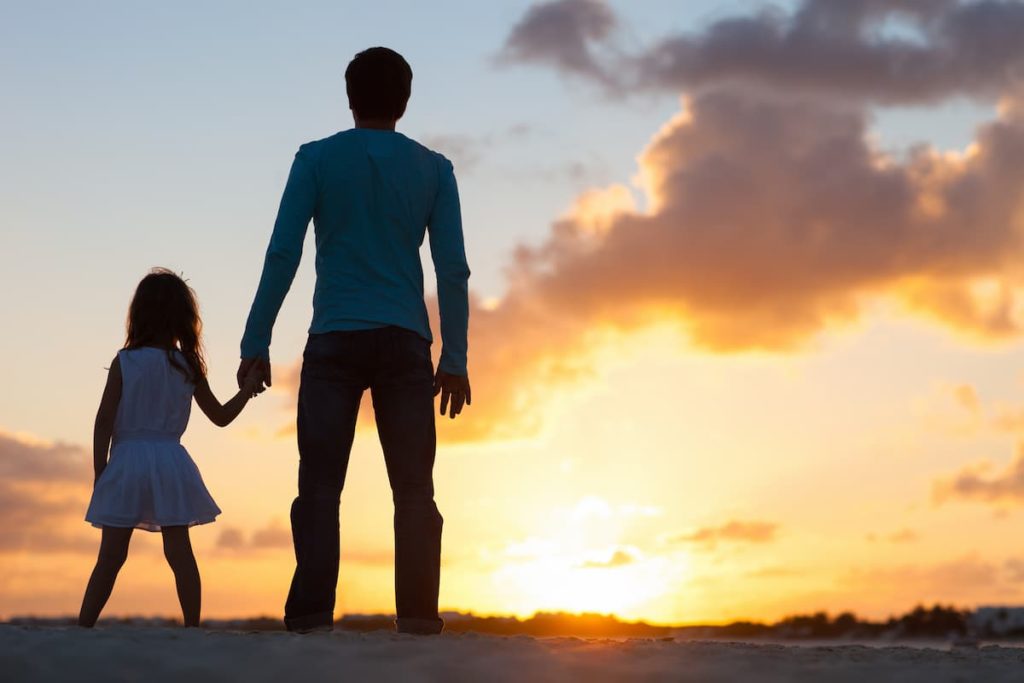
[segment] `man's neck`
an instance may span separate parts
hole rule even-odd
[[[397,121],[393,120],[379,119],[361,119],[357,118],[355,121],[355,128],[361,128],[379,130],[388,130],[393,131],[395,130]]]

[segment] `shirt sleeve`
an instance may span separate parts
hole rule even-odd
[[[439,187],[429,219],[428,228],[431,254],[437,281],[442,347],[438,369],[452,374],[467,375],[468,322],[469,318],[468,281],[470,273],[465,253],[459,194],[452,164],[442,157],[439,161]]]
[[[292,283],[301,259],[303,244],[308,225],[314,213],[316,202],[316,183],[310,160],[304,146],[297,153],[292,165],[283,195],[266,255],[258,288],[247,321],[241,344],[241,354],[242,358],[261,357],[268,358],[273,326],[285,297]]]

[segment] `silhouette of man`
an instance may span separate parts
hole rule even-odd
[[[297,433],[299,456],[298,494],[290,510],[296,566],[285,608],[286,628],[301,631],[332,629],[339,564],[339,506],[362,393],[369,387],[394,502],[396,627],[400,633],[439,634],[438,598],[442,520],[434,501],[432,473],[436,443],[433,398],[440,392],[440,413],[455,418],[472,399],[467,371],[468,279],[458,192],[451,162],[395,130],[411,92],[412,70],[404,58],[388,48],[376,47],[358,53],[345,70],[346,88],[356,127],[300,147],[292,165],[241,344],[240,383],[254,367],[271,384],[269,349],[273,324],[299,265],[305,233],[311,218],[315,225],[316,275],[312,323],[303,356],[298,402]],[[437,280],[442,348],[435,375],[419,250],[427,232]]]

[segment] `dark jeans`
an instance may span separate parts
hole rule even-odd
[[[432,474],[436,445],[433,397],[433,372],[429,342],[411,331],[393,326],[369,330],[310,334],[304,353],[299,393],[297,427],[300,458],[297,497],[292,505],[291,520],[297,565],[285,608],[285,622],[290,631],[332,627],[339,566],[339,506],[362,393],[369,387],[395,506],[395,583],[398,631],[437,634],[444,623],[437,617],[442,519],[434,502]]]

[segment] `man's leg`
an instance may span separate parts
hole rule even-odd
[[[285,622],[288,629],[298,631],[332,627],[339,567],[339,506],[361,397],[365,387],[359,364],[369,361],[360,351],[358,341],[344,332],[310,336],[304,355],[299,392],[297,426],[300,459],[297,496],[292,505],[291,518],[296,567],[285,608]]]
[[[394,499],[395,569],[397,628],[400,632],[427,634],[440,632],[444,623],[438,616],[438,603],[442,518],[434,502],[432,474],[436,442],[433,406],[433,372],[428,342],[414,333],[396,328],[387,328],[382,336],[381,355],[371,387],[375,415]]]

